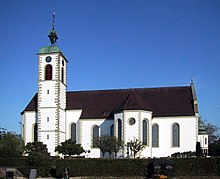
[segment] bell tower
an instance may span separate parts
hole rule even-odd
[[[57,45],[57,41],[58,37],[56,32],[54,28],[54,23],[55,15],[53,12],[52,25],[52,30],[50,30],[48,36],[50,40],[50,45],[43,47],[39,50],[38,57],[38,141],[42,142],[47,145],[48,151],[52,156],[57,155],[54,151],[56,146],[58,146],[61,142],[65,141],[65,120],[66,98],[66,80],[67,60]]]

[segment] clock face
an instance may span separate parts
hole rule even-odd
[[[49,62],[47,63],[51,62],[52,58],[49,56],[46,57],[46,62]]]

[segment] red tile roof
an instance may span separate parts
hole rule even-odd
[[[79,91],[67,92],[67,110],[80,109],[84,109],[80,118],[84,119],[107,118],[112,118],[114,113],[124,110],[143,110],[152,111],[154,117],[184,116],[191,116],[195,115],[193,101],[192,91],[190,86],[185,86],[181,87],[173,87],[151,88],[140,88],[130,89],[108,90]],[[32,99],[24,111],[37,111],[37,93]]]

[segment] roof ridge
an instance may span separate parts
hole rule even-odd
[[[147,89],[151,90],[160,89],[164,89],[179,88],[183,88],[190,87],[190,85],[188,86],[172,86],[156,87],[143,87],[137,88],[139,87],[135,88],[124,88],[116,89],[118,88],[112,89],[97,89],[85,90],[71,91],[67,91],[67,93],[76,92],[89,92],[104,91],[122,91],[126,90],[124,91],[134,90],[138,90]]]

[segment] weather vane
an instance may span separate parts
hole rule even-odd
[[[52,30],[54,30],[55,22],[54,23],[55,16],[55,12],[53,12],[52,17],[53,17],[52,22]]]

